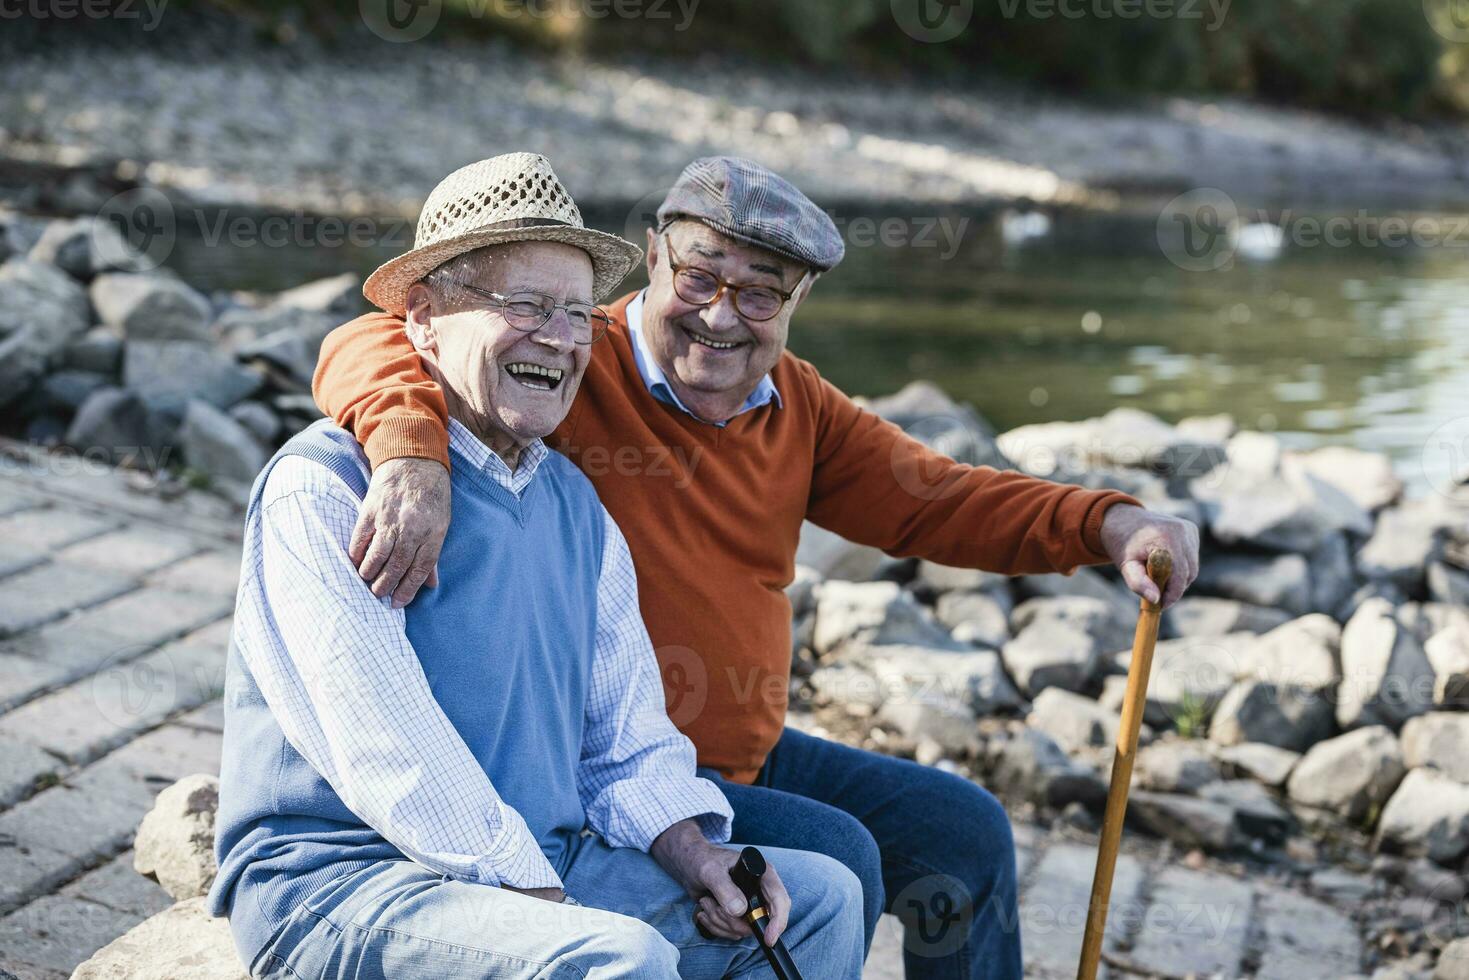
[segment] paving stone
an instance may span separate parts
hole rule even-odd
[[[1271,886],[1263,886],[1259,895],[1257,917],[1264,929],[1264,946],[1256,976],[1257,980],[1300,980],[1305,977],[1340,978],[1359,973],[1361,956],[1361,941],[1350,919],[1324,902]]]
[[[57,772],[62,766],[60,760],[29,742],[0,733],[0,806],[9,806],[30,793],[37,781],[48,774]]]
[[[15,547],[41,552],[51,552],[76,542],[91,538],[118,527],[121,522],[117,517],[106,517],[61,507],[49,507],[21,511],[0,519],[0,539]]]
[[[149,785],[148,807],[159,791],[186,775],[197,773],[218,774],[222,743],[221,733],[180,725],[169,724],[142,735],[88,768],[95,769],[106,764],[126,769]]]
[[[153,574],[149,579],[150,584],[182,591],[195,591],[226,596],[233,599],[237,590],[240,561],[239,551],[210,550],[178,562]]]
[[[67,680],[94,673],[110,661],[134,657],[157,645],[214,622],[229,612],[232,604],[222,597],[190,592],[179,592],[159,587],[146,587],[80,612],[6,643],[3,650],[62,667]]]
[[[191,711],[185,713],[174,721],[179,724],[222,733],[224,724],[223,699],[215,699]]]
[[[73,564],[139,576],[158,570],[200,551],[200,544],[192,537],[151,526],[134,525],[93,537],[64,549],[57,555],[57,559]]]
[[[14,486],[8,485],[0,485],[0,516],[5,516],[41,506],[44,502],[34,494],[27,493]]]
[[[0,920],[0,947],[6,954],[35,967],[68,973],[98,949],[141,921],[143,917],[78,898],[60,895],[51,895],[36,900]]]
[[[135,587],[131,579],[119,575],[64,564],[48,563],[9,577],[0,591],[0,638],[47,623],[73,610],[84,608],[117,596]]]
[[[0,578],[10,576],[41,564],[47,560],[45,554],[41,552],[7,547],[4,554],[0,556]]]
[[[36,744],[74,764],[85,763],[127,740],[132,734],[155,726],[174,713],[201,705],[219,694],[223,684],[224,647],[205,638],[205,643],[186,638],[132,659],[120,659],[97,673],[50,694],[38,698],[0,718],[0,734]]]
[[[1226,875],[1172,866],[1161,871],[1154,883],[1151,900],[1127,958],[1143,968],[1168,975],[1237,976],[1244,955],[1252,902],[1252,889],[1245,883]]]
[[[143,919],[169,907],[174,901],[157,882],[138,873],[133,866],[133,851],[127,850],[98,868],[71,882],[61,889],[60,894],[87,900]]]
[[[22,654],[10,652],[0,652],[0,712],[46,688],[64,682],[67,678],[67,672],[57,664],[44,662]]]
[[[1080,953],[1096,859],[1096,849],[1072,844],[1058,844],[1051,847],[1041,859],[1021,900],[1022,940],[1028,966],[1027,975],[1074,976]],[[1122,853],[1118,858],[1112,889],[1104,949],[1113,949],[1125,931],[1128,919],[1139,915],[1138,898],[1143,871],[1137,860]]]

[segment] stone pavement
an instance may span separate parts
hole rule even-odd
[[[133,872],[129,848],[136,827],[159,790],[191,772],[217,772],[221,735],[220,690],[238,560],[237,520],[222,501],[193,491],[170,499],[137,488],[128,474],[0,442],[0,939],[0,967],[25,980],[62,979],[95,950],[171,902],[161,889]],[[1256,876],[1243,877],[1215,864],[1196,870],[1168,860],[1157,848],[1129,843],[1117,866],[1108,953],[1112,978],[1209,976],[1339,980],[1358,972],[1362,943],[1349,912]],[[1094,858],[1094,841],[1024,823],[1016,828],[1028,977],[1074,977]],[[901,977],[901,932],[894,918],[886,917],[865,975],[886,980]]]

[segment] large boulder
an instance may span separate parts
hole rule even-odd
[[[1216,749],[1216,758],[1235,773],[1253,778],[1265,785],[1276,788],[1284,786],[1291,772],[1302,757],[1300,753],[1261,743],[1248,742]]]
[[[1411,719],[1405,723],[1401,732],[1403,762],[1410,768],[1431,767],[1462,783],[1469,784],[1469,714],[1454,712],[1433,712]]]
[[[1059,809],[1073,802],[1079,802],[1091,809],[1099,809],[1106,803],[1107,787],[1091,768],[1070,758],[1054,740],[1041,731],[1028,727],[1021,727],[1003,742],[995,761],[991,784],[1001,792],[1017,794],[1036,803]]]
[[[1257,605],[1281,609],[1297,617],[1312,611],[1314,599],[1308,561],[1300,554],[1265,555],[1225,553],[1206,557],[1202,562],[1193,589],[1198,594],[1222,596]]]
[[[893,582],[849,582],[828,580],[816,588],[816,620],[813,640],[816,653],[823,656],[835,653],[847,645],[903,644],[960,651],[967,648],[951,637],[911,595]]]
[[[1219,768],[1202,743],[1194,740],[1169,739],[1144,746],[1138,752],[1133,778],[1136,785],[1145,790],[1167,793],[1195,794],[1208,784],[1220,778]]]
[[[1015,580],[1018,594],[1023,598],[1085,598],[1102,601],[1111,609],[1113,628],[1126,632],[1135,623],[1140,601],[1123,585],[1106,577],[1094,568],[1081,567],[1069,575],[1054,573],[1018,576]]]
[[[104,219],[89,216],[50,222],[28,255],[32,260],[51,264],[79,280],[89,282],[101,273],[115,271],[137,272],[147,268],[147,260],[131,246],[112,223]]]
[[[361,279],[356,273],[346,272],[340,274],[307,282],[278,293],[270,305],[277,308],[288,307],[312,312],[331,313],[341,317],[352,315],[362,309],[364,302],[361,292]]]
[[[1055,687],[1040,692],[1034,699],[1031,712],[1027,719],[1029,725],[1046,733],[1069,753],[1079,753],[1088,748],[1116,745],[1120,716],[1089,698]],[[1145,739],[1152,734],[1147,731]]]
[[[1008,594],[996,591],[948,592],[939,597],[935,610],[936,618],[950,630],[956,640],[991,649],[999,649],[1010,639]]]
[[[1140,791],[1129,794],[1127,820],[1148,832],[1172,841],[1185,848],[1197,848],[1212,852],[1222,852],[1232,849],[1240,841],[1236,831],[1234,807],[1226,803],[1177,794]]]
[[[1208,473],[1225,458],[1224,447],[1215,441],[1196,438],[1139,409],[1117,408],[1102,417],[1081,422],[1057,422],[1026,425],[998,436],[998,447],[1024,471],[1043,476],[1094,469],[1103,466],[1125,467],[1184,477]]]
[[[1283,611],[1226,598],[1186,595],[1164,612],[1163,622],[1169,632],[1178,637],[1213,637],[1237,632],[1264,633],[1290,620],[1290,615]]]
[[[814,570],[824,579],[863,581],[872,577],[886,557],[881,550],[852,542],[833,532],[808,521],[802,523],[796,558],[797,564],[804,565]],[[305,407],[315,408],[314,403]]]
[[[167,465],[172,432],[166,421],[153,412],[139,393],[106,386],[91,393],[80,406],[64,437],[67,444],[81,451],[104,450],[114,464],[131,466],[155,471]]]
[[[1086,596],[1058,596],[1027,599],[1012,610],[1010,627],[1017,635],[1036,623],[1047,622],[1072,626],[1094,637],[1103,652],[1130,646],[1136,619],[1136,610],[1123,616],[1115,605],[1103,599]]]
[[[139,924],[94,954],[76,969],[70,980],[249,980],[249,974],[237,955],[227,919],[210,917],[203,898],[194,898],[179,903]]]
[[[219,802],[219,779],[212,774],[196,774],[182,779],[160,792],[152,809],[145,816],[139,827],[134,844],[134,868],[141,874],[154,879],[177,901],[203,896],[208,892],[217,872],[215,853],[215,820]]]
[[[1357,567],[1367,578],[1385,580],[1393,584],[1410,596],[1417,596],[1425,591],[1426,568],[1442,553],[1444,523],[1441,514],[1423,502],[1412,501],[1384,510],[1379,514],[1374,532],[1357,554]]]
[[[1007,469],[1013,465],[998,448],[993,427],[970,406],[955,403],[938,387],[928,382],[914,381],[892,395],[871,399],[866,406],[872,411],[903,429],[906,433],[935,451],[963,463]]]
[[[951,592],[1002,592],[1009,581],[1008,577],[997,573],[974,569],[948,566],[922,559],[918,565],[917,575],[913,586],[915,590],[931,597],[938,597]]]
[[[1384,808],[1379,821],[1375,840],[1384,850],[1415,856],[1423,856],[1447,867],[1457,861],[1469,847],[1469,787],[1434,769],[1410,769]]]
[[[1330,699],[1321,692],[1250,679],[1235,684],[1224,696],[1216,707],[1209,728],[1209,739],[1217,745],[1228,746],[1249,742],[1260,742],[1300,753],[1333,733],[1332,705]]]
[[[66,346],[86,332],[89,325],[90,311],[85,291],[63,272],[47,264],[23,259],[13,259],[0,266],[0,406],[4,406],[23,394],[59,361]]]
[[[1416,636],[1397,621],[1390,603],[1382,599],[1370,599],[1362,604],[1343,630],[1340,653],[1342,678],[1337,697],[1336,720],[1343,729],[1381,724],[1396,730],[1408,719],[1432,709],[1435,672]]]
[[[1242,648],[1240,668],[1243,675],[1279,685],[1321,690],[1333,687],[1341,678],[1338,662],[1342,628],[1334,619],[1322,614],[1311,614],[1288,622],[1266,633]]]
[[[1360,507],[1368,511],[1376,511],[1397,501],[1403,491],[1403,483],[1394,471],[1392,461],[1386,454],[1345,447],[1330,446],[1307,452],[1289,454],[1287,458],[1295,461],[1306,473],[1329,484],[1350,498]]]
[[[323,340],[341,322],[335,315],[310,313],[291,309],[255,312],[261,322],[254,323],[250,329],[263,331],[257,336],[228,338],[238,359],[263,363],[287,386],[293,385],[303,391],[309,390]]]
[[[90,295],[101,321],[121,332],[129,341],[142,340],[160,341],[175,340],[211,342],[214,338],[209,328],[213,309],[206,297],[173,276],[157,273],[114,273],[98,276],[91,284]]]
[[[190,399],[203,400],[221,409],[227,409],[253,394],[262,386],[263,379],[259,373],[241,365],[210,345],[180,340],[132,340],[127,344],[124,359],[124,382],[127,387],[138,391],[153,405],[165,410],[172,409],[180,412]]]
[[[867,671],[879,681],[889,700],[902,696],[911,699],[932,695],[940,695],[964,705],[972,716],[982,717],[1017,710],[1021,705],[1021,698],[1004,671],[997,652],[976,650],[958,651],[894,644],[871,646],[859,645],[846,648],[843,659]]]
[[[240,484],[250,484],[267,461],[268,455],[252,434],[237,421],[207,402],[192,398],[187,404],[178,436],[187,463],[197,471]]]
[[[1229,465],[1191,481],[1189,489],[1193,497],[1204,504],[1205,517],[1214,538],[1225,545],[1245,545],[1285,552],[1311,552],[1321,545],[1330,535],[1344,530],[1364,536],[1372,531],[1371,516],[1343,492],[1298,467],[1281,466],[1276,473],[1262,474],[1247,466]]]
[[[1074,622],[1050,618],[1037,620],[1024,628],[1001,649],[1004,666],[1025,695],[1033,698],[1042,691],[1054,687],[1079,692],[1089,687],[1100,666],[1100,648],[1095,637]]]
[[[1288,795],[1297,803],[1334,812],[1354,823],[1362,823],[1385,803],[1406,772],[1398,741],[1390,730],[1380,725],[1356,730],[1319,743],[1311,748],[1294,768],[1287,784]]]
[[[1255,639],[1249,632],[1215,637],[1187,637],[1156,642],[1149,678],[1144,718],[1151,724],[1198,727],[1206,723],[1220,701],[1243,673],[1242,654]],[[1102,700],[1112,707],[1114,698],[1120,699],[1125,680],[1119,676],[1108,677],[1108,692]],[[1113,658],[1113,667],[1122,674],[1130,671],[1132,650],[1128,649]]]

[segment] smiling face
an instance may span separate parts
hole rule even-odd
[[[702,418],[721,422],[734,414],[763,377],[774,368],[785,348],[791,316],[809,289],[812,279],[804,266],[775,254],[731,239],[695,221],[676,221],[662,235],[650,231],[647,257],[650,282],[644,306],[642,330],[651,353],[681,399]],[[796,294],[769,320],[753,321],[739,315],[728,289],[714,303],[701,306],[684,301],[675,291],[669,243],[681,266],[698,267],[738,286],[764,286],[783,292],[796,288]]]
[[[486,291],[507,295],[526,290],[551,296],[559,303],[591,301],[594,274],[589,256],[580,249],[560,243],[526,242],[480,249],[445,264],[426,280],[411,287],[407,299],[406,330],[432,375],[443,385],[451,414],[513,467],[522,446],[551,434],[569,410],[590,357],[591,345],[575,343],[566,311],[557,310],[546,323],[530,331],[515,328],[491,299],[456,286],[452,280]]]

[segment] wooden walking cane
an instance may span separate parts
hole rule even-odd
[[[1110,896],[1139,734],[1162,606],[1142,599],[1136,630],[1117,738],[1117,744],[1105,808],[1096,866],[1077,976],[1078,980],[1095,980],[1100,960]],[[1148,577],[1158,586],[1160,599],[1171,575],[1172,555],[1164,549],[1154,549],[1148,556],[1146,568]]]

